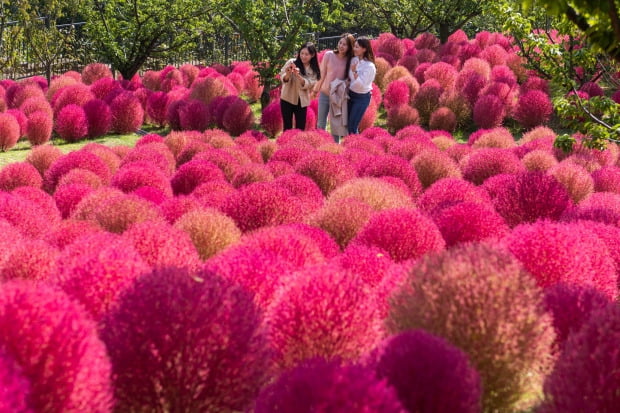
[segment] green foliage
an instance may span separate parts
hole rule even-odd
[[[23,39],[23,28],[13,23],[16,16],[16,11],[14,6],[12,6],[10,0],[0,0],[0,71],[4,73],[16,73],[19,60],[19,47]]]
[[[230,24],[232,30],[240,34],[246,44],[250,54],[250,61],[257,67],[264,90],[261,102],[264,106],[267,102],[270,89],[277,84],[276,75],[285,61],[294,55],[297,48],[302,42],[312,40],[305,38],[303,34],[320,30],[327,24],[337,21],[342,11],[342,3],[336,0],[328,1],[306,0],[286,0],[282,1],[268,0],[230,0],[222,3],[218,13]]]
[[[199,37],[213,33],[215,23],[211,17],[216,5],[214,1],[182,0],[90,0],[90,5],[85,12],[87,20],[87,34],[100,53],[101,60],[112,64],[113,69],[118,70],[127,80],[134,76],[150,56],[165,60],[195,48]]]

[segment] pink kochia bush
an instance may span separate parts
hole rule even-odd
[[[381,413],[404,413],[405,410],[398,400],[394,390],[383,380],[378,379],[372,369],[358,365],[344,365],[338,360],[327,361],[321,358],[314,358],[302,362],[297,366],[281,374],[278,380],[263,389],[256,400],[254,412],[259,413],[269,413],[273,412],[288,413],[335,412],[364,413],[368,412]]]
[[[546,288],[561,283],[572,285],[587,286],[595,288],[610,299],[614,299],[618,296],[617,281],[617,276],[614,262],[606,245],[595,233],[585,227],[576,224],[539,221],[532,224],[524,224],[516,227],[503,241],[510,251],[523,265],[541,287]]]
[[[54,192],[59,181],[64,175],[73,169],[79,168],[91,171],[100,177],[103,184],[108,185],[111,173],[109,167],[105,164],[101,158],[94,154],[84,150],[79,150],[70,152],[57,158],[44,173],[43,189],[50,193]],[[48,148],[46,151],[51,151],[47,146],[43,148]]]
[[[27,140],[34,146],[44,144],[50,140],[53,128],[53,121],[50,115],[42,111],[34,111],[28,118],[28,123]]]
[[[3,167],[0,171],[0,189],[9,192],[18,187],[25,186],[29,186],[39,188],[42,186],[42,178],[36,168],[29,163],[25,162],[16,162]]]
[[[437,226],[427,217],[417,210],[412,208],[401,208],[381,211],[373,215],[351,242],[351,245],[377,246],[387,252],[394,261],[398,262],[418,258],[427,253],[441,251],[445,246],[445,242]]]
[[[113,405],[110,362],[107,357],[105,347],[98,337],[95,324],[85,312],[81,306],[59,290],[43,285],[36,285],[23,281],[12,281],[3,285],[0,291],[0,346],[6,356],[13,360],[30,387],[30,392],[27,402],[33,412],[64,412],[73,411],[110,412]],[[3,393],[8,390],[3,387]]]
[[[390,332],[400,332],[411,329],[423,329],[446,340],[466,353],[482,379],[483,405],[486,411],[511,411],[516,407],[536,403],[534,395],[540,393],[543,378],[552,366],[551,352],[554,336],[551,317],[544,311],[542,293],[532,278],[509,252],[501,248],[482,243],[469,243],[457,246],[437,254],[428,254],[415,264],[403,286],[393,295],[387,325]]]
[[[461,169],[464,179],[472,182],[477,185],[481,184],[488,178],[492,176],[504,173],[512,174],[526,170],[518,157],[511,151],[507,149],[493,148],[483,148],[475,151],[461,161]]]
[[[2,389],[0,396],[0,411],[10,412],[29,413],[33,412],[29,402],[31,395],[31,385],[23,374],[22,370],[12,357],[7,355],[4,350],[0,352],[0,385]]]
[[[123,92],[114,98],[110,103],[110,107],[112,115],[112,130],[120,134],[135,132],[142,124],[144,120],[144,110],[139,100],[130,92]]]
[[[340,185],[356,176],[354,167],[348,162],[343,157],[326,152],[318,151],[312,151],[295,164],[295,171],[300,174],[311,178],[319,187],[325,196],[327,195]]]
[[[553,112],[553,105],[548,95],[542,91],[538,90],[530,90],[519,97],[516,111],[513,116],[522,126],[529,129],[543,124],[547,122]]]
[[[86,136],[88,132],[88,120],[85,112],[83,108],[75,104],[68,104],[59,111],[56,118],[55,130],[61,138],[69,142],[74,142],[78,141]]]
[[[546,379],[544,388],[546,400],[540,411],[545,413],[576,412],[614,412],[620,404],[620,395],[618,391],[620,387],[620,378],[618,374],[620,367],[620,355],[618,351],[620,344],[620,308],[617,303],[611,303],[606,308],[594,312],[587,322],[581,328],[569,337],[552,373]]]
[[[366,284],[352,273],[332,265],[310,266],[301,271],[290,276],[283,287],[277,293],[266,317],[270,338],[275,351],[275,359],[279,367],[283,369],[290,368],[305,359],[313,357],[321,357],[328,358],[339,357],[345,360],[355,360],[361,355],[375,347],[382,335],[381,321],[373,296],[368,294]]]
[[[271,360],[265,335],[261,327],[262,318],[248,291],[208,272],[193,275],[185,270],[171,267],[154,271],[136,280],[132,287],[122,294],[117,308],[106,317],[101,335],[108,348],[113,367],[116,408],[122,411],[242,411],[255,399],[259,390],[269,377]]]
[[[17,121],[14,117],[9,114],[4,113],[0,113],[0,151],[5,151],[12,148],[16,144],[19,139],[20,135],[20,127]]]
[[[452,412],[471,413],[480,412],[482,388],[478,372],[472,367],[466,353],[446,341],[423,330],[411,330],[389,337],[375,352],[371,366],[375,368],[378,377],[387,379],[389,385],[396,389],[399,399],[409,412],[429,413],[433,412],[448,413]]]

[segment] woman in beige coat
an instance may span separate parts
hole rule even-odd
[[[293,128],[293,117],[295,120],[295,127],[301,130],[305,130],[307,109],[310,103],[310,93],[316,83],[320,78],[320,73],[316,49],[313,43],[305,43],[298,51],[297,58],[288,60],[281,70],[280,75],[282,86],[280,100],[280,104],[283,121],[283,130],[285,131]]]

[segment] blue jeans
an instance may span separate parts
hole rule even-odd
[[[318,101],[317,126],[316,128],[326,130],[328,113],[329,113],[329,107],[330,103],[329,100],[329,96],[320,91]]]
[[[359,133],[358,127],[364,115],[364,114],[370,103],[371,97],[371,92],[363,94],[357,93],[349,90],[348,113],[348,130],[349,134],[355,134]]]

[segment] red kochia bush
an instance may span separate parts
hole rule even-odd
[[[226,180],[224,173],[214,164],[208,161],[196,159],[183,164],[176,172],[173,176],[170,182],[175,195],[183,194],[184,195],[190,194],[196,187],[202,183],[220,180]]]
[[[399,105],[408,105],[410,98],[410,91],[408,85],[404,81],[398,80],[394,80],[388,84],[385,93],[383,97],[383,103],[386,110],[389,111],[390,109]]]
[[[547,175],[542,172],[526,172],[513,175],[493,195],[493,204],[496,210],[506,221],[509,226],[513,227],[521,223],[532,222],[541,219],[558,220],[565,210],[573,205],[567,190],[552,176]]]
[[[236,99],[231,102],[225,111],[222,118],[222,127],[233,136],[237,136],[245,132],[251,128],[254,122],[254,116],[250,106],[246,101],[236,96]]]
[[[193,276],[187,271],[171,267],[155,271],[135,281],[132,287],[121,295],[118,307],[106,318],[101,336],[108,347],[113,367],[116,408],[123,411],[163,411],[169,409],[177,411],[244,411],[255,398],[259,390],[269,377],[271,359],[266,338],[261,329],[261,317],[249,292],[208,272]]]
[[[375,353],[371,367],[375,368],[378,377],[387,379],[388,384],[396,389],[399,399],[409,412],[430,413],[447,413],[451,412],[476,413],[481,411],[481,397],[482,391],[479,374],[471,365],[467,356],[463,351],[444,340],[423,330],[411,330],[391,337],[384,342]]]
[[[29,186],[37,188],[40,188],[42,184],[42,178],[36,168],[29,163],[25,162],[16,162],[3,167],[0,171],[0,189],[9,192],[18,187],[23,186]]]
[[[53,121],[51,116],[45,112],[41,111],[34,111],[28,118],[28,125],[27,138],[32,146],[44,144],[50,140],[53,127]]]
[[[605,243],[590,230],[577,224],[538,221],[532,224],[524,224],[516,227],[503,241],[512,254],[518,259],[541,287],[545,288],[561,283],[593,287],[612,299],[616,298],[618,294],[617,285],[617,276],[613,259]]]
[[[61,108],[56,117],[55,130],[61,138],[69,142],[76,142],[85,137],[88,132],[88,121],[84,109],[80,106],[73,104],[69,104]]]
[[[331,358],[338,357],[347,360],[355,360],[361,355],[375,347],[382,335],[381,322],[375,301],[366,291],[366,284],[358,277],[334,265],[309,266],[290,276],[283,287],[277,292],[272,305],[268,311],[266,320],[271,341],[275,350],[275,360],[279,367],[283,369],[292,367],[304,359],[315,357]]]
[[[169,99],[167,93],[161,91],[152,93],[148,97],[146,103],[146,112],[150,119],[158,125],[163,126],[166,122],[166,115]]]
[[[472,202],[460,202],[450,206],[447,206],[436,212],[433,216],[433,220],[439,229],[448,247],[460,243],[476,241],[482,241],[489,238],[497,239],[501,239],[509,233],[510,229],[502,217],[493,209],[491,205]]]
[[[77,150],[61,156],[52,163],[45,173],[43,187],[48,193],[53,193],[60,179],[66,173],[75,168],[79,168],[88,170],[98,175],[101,179],[103,184],[108,185],[110,178],[110,171],[107,165],[99,157],[92,153],[84,150]]]
[[[504,106],[500,98],[493,94],[488,94],[477,99],[473,109],[473,120],[477,127],[484,128],[492,128],[500,126],[502,124],[506,114]]]
[[[360,164],[358,174],[361,177],[369,176],[374,177],[393,177],[401,179],[409,189],[412,197],[415,199],[422,193],[422,186],[415,170],[411,164],[404,159],[397,156],[386,155],[378,157],[370,158]]]
[[[516,111],[513,116],[521,125],[528,129],[538,126],[547,122],[553,112],[553,105],[548,95],[540,90],[530,90],[519,97]]]
[[[261,120],[260,121],[260,125],[270,136],[275,137],[278,133],[282,131],[283,127],[283,121],[281,113],[280,105],[278,101],[274,101],[267,106],[262,112]]]
[[[394,261],[398,262],[418,258],[427,253],[441,251],[445,246],[445,242],[435,224],[418,210],[401,208],[381,211],[372,216],[366,224],[352,241],[351,245],[377,246],[387,252]]]
[[[487,411],[511,411],[516,406],[536,402],[534,395],[539,394],[542,380],[552,366],[551,352],[554,336],[551,317],[542,306],[542,293],[532,278],[512,255],[503,249],[486,244],[469,243],[457,246],[437,254],[429,254],[416,263],[403,286],[392,298],[390,313],[387,323],[389,331],[400,332],[412,329],[423,329],[432,334],[445,338],[448,342],[464,351],[482,378],[483,405]]]
[[[110,381],[111,369],[104,345],[97,336],[96,326],[80,305],[60,291],[45,285],[36,285],[22,281],[13,281],[3,285],[0,291],[0,345],[7,356],[13,359],[30,385],[29,403],[34,411],[64,412],[73,411],[110,412],[113,404],[112,387]]]
[[[87,85],[91,84],[97,80],[104,78],[113,78],[112,72],[108,66],[102,63],[90,63],[84,67],[81,73],[82,78],[82,82]]]
[[[130,92],[123,92],[117,96],[111,101],[110,106],[112,117],[112,128],[116,133],[123,134],[134,132],[141,126],[144,120],[144,110],[139,100]]]
[[[23,234],[33,238],[38,238],[45,232],[45,228],[50,225],[50,216],[46,214],[44,208],[32,201],[23,197],[2,191],[0,191],[0,220],[4,220],[11,224]]]
[[[463,178],[477,185],[481,184],[490,177],[504,173],[511,174],[521,172],[525,170],[525,168],[518,157],[514,153],[508,149],[494,148],[483,148],[475,151],[461,161],[461,167]]]
[[[283,373],[278,380],[263,389],[257,399],[254,411],[258,413],[269,413],[273,412],[288,413],[337,412],[362,413],[366,412],[383,413],[401,413],[405,411],[398,400],[393,389],[384,381],[377,378],[372,370],[358,365],[343,365],[337,360],[327,361],[320,358],[315,358],[304,361],[294,368]]]
[[[22,369],[11,356],[7,355],[3,349],[0,353],[0,385],[3,390],[0,396],[0,410],[7,412],[29,413],[33,412],[30,402],[31,396],[31,385],[27,378],[23,374]]]
[[[618,374],[620,367],[620,355],[617,350],[620,346],[620,308],[616,302],[609,305],[604,309],[594,313],[582,328],[569,337],[552,373],[546,379],[544,388],[546,400],[540,411],[545,413],[574,412],[614,412],[620,404],[620,395],[617,390],[620,386],[620,378]]]
[[[294,165],[296,172],[312,179],[319,187],[325,196],[327,195],[337,187],[350,179],[354,178],[356,174],[354,168],[341,156],[321,151],[312,151]]]
[[[112,124],[112,112],[109,106],[104,100],[94,99],[86,103],[83,107],[88,123],[88,136],[92,138],[105,135],[110,131]]]
[[[197,99],[188,100],[185,105],[181,106],[178,111],[180,124],[182,130],[195,130],[203,132],[209,127],[213,120],[208,106],[203,102]]]
[[[112,178],[110,185],[119,189],[126,193],[130,193],[141,187],[148,186],[159,189],[167,198],[172,197],[173,193],[169,178],[158,168],[149,164],[130,163],[119,169]]]
[[[16,144],[19,139],[20,135],[20,128],[19,124],[15,118],[9,114],[4,113],[0,113],[0,151],[5,151],[12,148]]]

